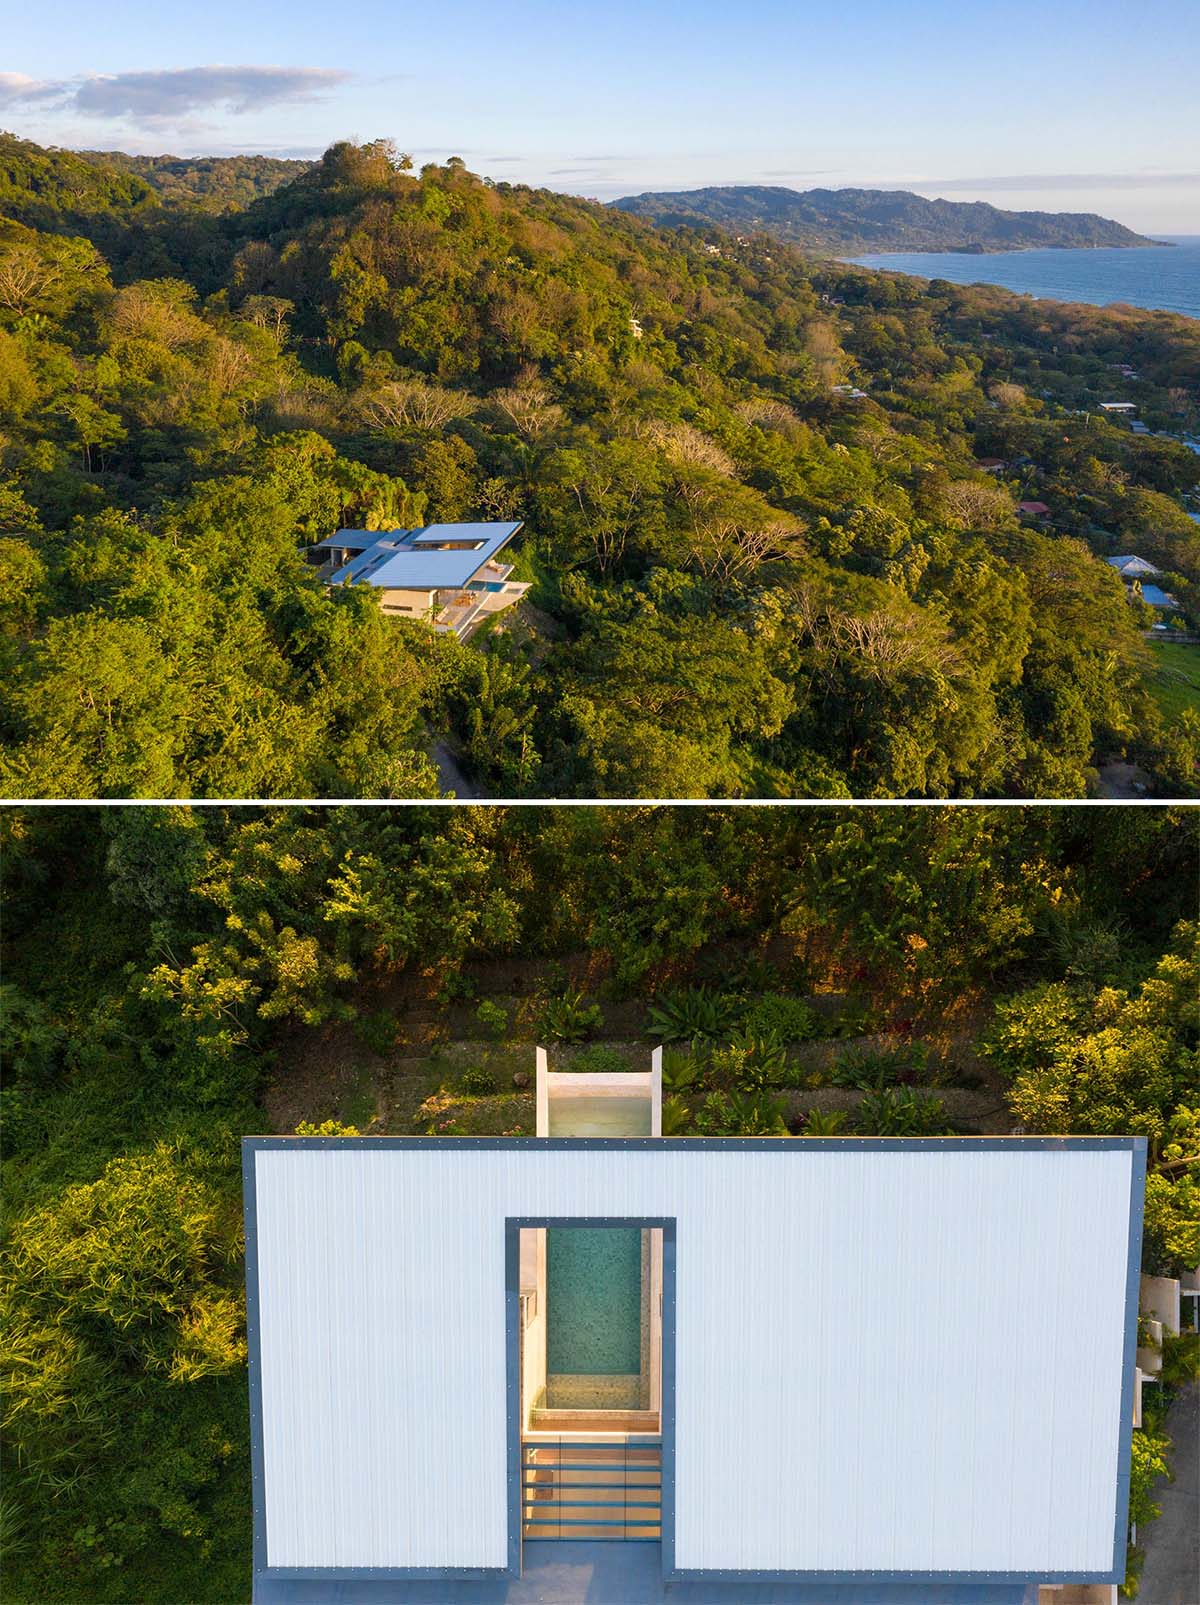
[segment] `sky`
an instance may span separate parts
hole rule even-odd
[[[93,0],[19,6],[7,0],[0,38],[0,127],[45,144],[143,153],[317,155],[336,139],[390,137],[419,163],[457,154],[483,175],[608,199],[642,191],[741,183],[810,187],[889,187],[1019,209],[1098,212],[1145,232],[1200,234],[1200,0],[719,0],[444,0],[416,5],[406,0],[211,0],[180,5],[124,0],[98,11]]]

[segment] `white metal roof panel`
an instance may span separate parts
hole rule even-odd
[[[1025,1144],[689,1143],[359,1144],[276,1145],[253,1150],[263,1514],[268,1567],[505,1567],[507,1558],[505,1224],[507,1217],[668,1217],[677,1222],[673,1465],[675,1565],[681,1570],[981,1576],[1111,1575],[1119,1509],[1135,1155],[1129,1146]]]

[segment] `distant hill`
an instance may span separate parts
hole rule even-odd
[[[727,186],[672,193],[648,193],[614,200],[613,207],[667,226],[717,226],[734,233],[764,233],[805,248],[856,254],[878,251],[961,251],[975,253],[1045,247],[1139,247],[1156,243],[1115,222],[1093,214],[1003,211],[986,203],[931,200],[910,192],[855,189],[817,189],[801,192],[777,186]]]
[[[133,175],[150,187],[164,204],[198,204],[207,209],[220,210],[230,207],[243,207],[287,184],[313,166],[309,161],[250,154],[225,157],[141,156],[112,151],[80,151],[80,158],[97,166]]]
[[[116,215],[126,217],[155,210],[159,203],[153,189],[133,172],[87,160],[78,153],[52,147],[44,147],[0,131],[0,217],[12,218],[28,227],[56,229]]]

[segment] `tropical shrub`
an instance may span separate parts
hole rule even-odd
[[[930,1095],[916,1092],[908,1087],[887,1087],[865,1093],[854,1114],[855,1129],[864,1135],[885,1136],[923,1136],[947,1134],[950,1129],[942,1100]]]
[[[386,1010],[377,1012],[356,1018],[354,1025],[355,1034],[371,1051],[381,1056],[386,1055],[394,1049],[396,1041],[396,1023],[394,1017]]]
[[[469,1096],[478,1097],[487,1096],[495,1093],[497,1089],[497,1080],[493,1071],[481,1066],[473,1066],[465,1071],[461,1078],[461,1090]]]
[[[801,1135],[812,1137],[826,1137],[838,1135],[846,1125],[846,1112],[842,1110],[830,1110],[826,1111],[811,1109],[805,1115]]]
[[[618,1050],[602,1043],[594,1043],[582,1049],[572,1057],[565,1067],[569,1072],[584,1073],[617,1073],[628,1072],[630,1067],[626,1059]]]
[[[360,1134],[356,1126],[340,1122],[334,1119],[328,1119],[318,1124],[302,1120],[295,1129],[295,1134],[299,1136],[320,1136],[325,1137],[356,1136]]]
[[[1042,984],[997,1004],[992,1025],[979,1044],[979,1051],[997,1070],[1010,1079],[1044,1067],[1058,1049],[1067,1047],[1084,1029],[1090,1012],[1087,999],[1076,990],[1059,981]]]
[[[779,994],[773,994],[755,998],[743,1015],[743,1029],[750,1035],[774,1038],[782,1042],[805,1041],[822,1035],[822,1022],[820,1017],[803,998]]]
[[[646,1028],[649,1035],[665,1042],[718,1038],[724,1036],[737,1021],[742,1011],[741,1001],[732,995],[710,991],[707,986],[666,992],[655,998],[648,1011]]]
[[[1143,1234],[1142,1264],[1147,1273],[1174,1276],[1200,1262],[1200,1162],[1181,1174],[1169,1175],[1152,1171],[1147,1177]]]
[[[1200,1073],[1196,1052],[1194,993],[1198,972],[1195,960],[1167,955],[1135,996],[1107,987],[1096,996],[1086,1025],[1075,1035],[1042,1052],[1039,1062],[1015,1076],[1009,1095],[1010,1107],[1031,1131],[1134,1132],[1150,1137],[1152,1150],[1168,1138],[1170,1118]]]
[[[486,1034],[498,1041],[503,1038],[508,1028],[509,1020],[508,1009],[488,999],[484,999],[479,1004],[475,1012],[475,1018]]]
[[[766,1035],[755,1036],[744,1030],[732,1038],[729,1043],[713,1049],[709,1067],[713,1080],[721,1084],[728,1084],[744,1092],[757,1093],[772,1087],[786,1084],[788,1077],[786,1050],[781,1040]]]
[[[691,1112],[686,1102],[676,1094],[663,1098],[661,1113],[661,1130],[663,1136],[681,1135],[689,1129],[692,1123]]]
[[[851,1048],[839,1056],[829,1074],[830,1084],[866,1091],[878,1091],[888,1086],[909,1085],[923,1078],[927,1070],[929,1055],[924,1043],[904,1042],[886,1046]]]
[[[559,997],[547,999],[538,1018],[538,1032],[543,1038],[571,1042],[582,1041],[594,1034],[601,1026],[603,1018],[599,1003],[585,1001],[582,992],[568,992]]]
[[[707,1096],[696,1117],[696,1130],[702,1134],[712,1136],[787,1135],[787,1129],[779,1102],[766,1094],[714,1091]]]
[[[662,1066],[662,1079],[664,1090],[679,1093],[685,1093],[697,1087],[705,1075],[707,1062],[699,1041],[693,1041],[687,1049],[669,1046],[664,1048]]]

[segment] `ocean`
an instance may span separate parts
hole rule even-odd
[[[1050,300],[1104,305],[1113,301],[1200,318],[1200,235],[1163,237],[1173,245],[1125,249],[1043,249],[1007,252],[979,256],[954,253],[878,253],[849,259],[861,265],[965,284],[987,283]]]

